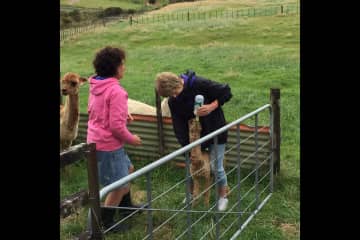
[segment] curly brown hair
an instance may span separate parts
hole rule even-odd
[[[124,63],[126,56],[125,52],[123,49],[115,47],[107,46],[97,52],[95,57],[93,61],[93,64],[96,74],[102,77],[112,77],[116,76],[118,69],[118,67]]]

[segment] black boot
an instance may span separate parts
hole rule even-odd
[[[138,208],[143,208],[141,207],[147,208],[148,206],[148,204],[142,204],[136,205],[138,204],[133,204],[131,200],[131,194],[129,189],[129,192],[125,195],[123,196],[122,200],[119,204],[118,206],[121,207]],[[119,210],[119,214],[122,214],[123,216],[127,216],[133,212],[137,210],[138,209],[117,209]],[[140,213],[143,211],[141,210],[136,213]]]
[[[116,209],[106,208],[101,208],[101,216],[103,227],[105,228],[104,230],[108,229],[109,228],[115,224],[114,219],[114,217]],[[122,233],[127,231],[130,229],[129,225],[124,222],[118,225],[110,230],[110,232],[115,232]]]

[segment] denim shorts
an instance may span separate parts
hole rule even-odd
[[[101,185],[105,186],[110,184],[128,175],[129,173],[129,169],[132,164],[130,160],[123,147],[113,151],[101,151],[97,150],[96,154],[98,165],[99,180]],[[123,188],[129,186],[128,182],[127,184],[120,186]]]

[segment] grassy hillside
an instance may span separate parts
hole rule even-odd
[[[115,7],[119,7],[125,9],[139,9],[145,6],[144,5],[144,0],[60,0],[60,4],[63,5],[68,5],[80,7],[91,8],[102,8]],[[166,0],[159,0],[161,1],[157,1],[160,3],[169,2]]]
[[[281,127],[282,131],[281,154],[281,173],[276,179],[275,192],[270,201],[250,223],[241,239],[299,239],[300,216],[299,169],[300,116],[299,101],[299,15],[273,16],[232,19],[213,19],[206,21],[200,21],[159,23],[129,26],[126,22],[111,25],[103,31],[84,34],[76,40],[67,41],[61,48],[61,73],[72,71],[85,76],[93,74],[91,62],[96,51],[106,45],[121,46],[127,51],[126,71],[125,76],[121,83],[129,93],[129,97],[155,106],[154,91],[154,80],[157,72],[168,71],[179,73],[189,68],[194,69],[198,75],[229,84],[234,96],[223,108],[228,121],[232,121],[269,102],[269,89],[273,87],[281,88]],[[69,234],[81,231],[85,219],[84,213],[62,222],[62,238]],[[62,177],[62,194],[75,191],[74,184],[86,186],[86,174],[80,173],[85,168],[81,165],[73,170],[75,176],[83,174],[84,178],[75,183]],[[210,2],[216,3],[218,8],[225,8],[237,2],[259,4],[269,4],[277,1],[232,1],[220,1],[201,1],[201,3]],[[163,180],[169,185],[176,183],[181,172],[165,165],[163,170],[168,172],[170,177]],[[81,112],[86,112],[88,86],[84,85],[80,93]],[[179,196],[172,196],[167,201],[177,203]],[[133,187],[144,190],[139,179]],[[145,162],[136,162],[136,168],[144,167]],[[169,224],[169,232],[173,231]],[[115,237],[110,239],[120,239]]]
[[[157,13],[178,12],[185,11],[189,10],[204,11],[218,10],[236,8],[259,7],[289,3],[296,3],[300,0],[200,0],[202,1],[190,2],[182,2],[174,4],[170,4],[158,10],[151,12],[153,13]]]

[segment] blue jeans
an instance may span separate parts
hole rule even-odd
[[[227,178],[223,165],[224,156],[225,148],[225,144],[217,144],[218,165],[217,168],[217,180],[219,180],[218,184],[220,188],[221,187],[227,186]],[[209,147],[210,156],[211,164],[211,169],[213,173],[214,173],[216,169],[215,166],[215,151],[214,144],[211,144]]]
[[[123,147],[113,151],[101,151],[97,150],[96,154],[98,166],[98,171],[100,184],[104,186],[108,185],[128,175],[129,173],[129,169],[132,164],[130,160]],[[121,188],[129,187],[128,183],[121,186]]]

